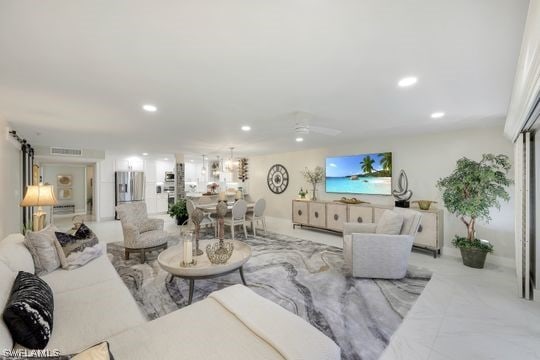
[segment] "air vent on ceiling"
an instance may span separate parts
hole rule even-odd
[[[50,149],[50,153],[51,155],[62,156],[71,156],[78,157],[82,156],[82,149],[71,149],[67,148],[51,147]]]

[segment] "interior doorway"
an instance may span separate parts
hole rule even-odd
[[[56,224],[71,224],[74,217],[79,216],[83,217],[84,221],[95,221],[96,217],[96,191],[95,186],[96,164],[92,163],[61,161],[50,162],[47,160],[41,160],[39,164],[40,179],[42,183],[52,185],[57,199],[57,205],[45,209],[48,213],[48,217]]]

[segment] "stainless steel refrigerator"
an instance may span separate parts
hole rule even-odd
[[[115,172],[115,204],[118,205],[123,203],[127,203],[140,201],[144,201],[145,187],[145,179],[144,172],[133,171],[131,172]],[[118,219],[117,215],[115,219]]]

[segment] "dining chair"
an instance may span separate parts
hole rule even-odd
[[[224,220],[224,225],[231,227],[231,232],[232,238],[234,241],[235,231],[235,226],[239,226],[239,225],[243,226],[244,234],[247,240],[246,216],[247,207],[247,203],[243,200],[238,200],[232,207],[231,217],[226,217]]]
[[[246,218],[247,222],[250,222],[252,227],[253,235],[256,236],[256,227],[259,222],[261,222],[263,226],[264,233],[266,234],[266,225],[264,213],[266,207],[266,203],[265,199],[261,198],[256,201],[254,207],[253,212],[247,215]]]
[[[193,200],[187,198],[186,203],[186,207],[188,214],[189,221],[192,225],[194,223],[190,220],[192,219],[192,214],[196,207],[196,206]],[[209,214],[206,214],[200,224],[201,228],[212,227],[216,227],[214,219],[210,218]]]

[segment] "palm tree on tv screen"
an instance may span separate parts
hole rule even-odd
[[[360,164],[361,164],[362,171],[365,173],[371,174],[372,173],[374,169],[373,166],[375,162],[374,158],[373,160],[368,154],[367,156],[365,156]]]
[[[392,166],[392,154],[389,152],[385,152],[387,153],[381,153],[377,154],[381,157],[381,165],[384,170],[391,170]]]

